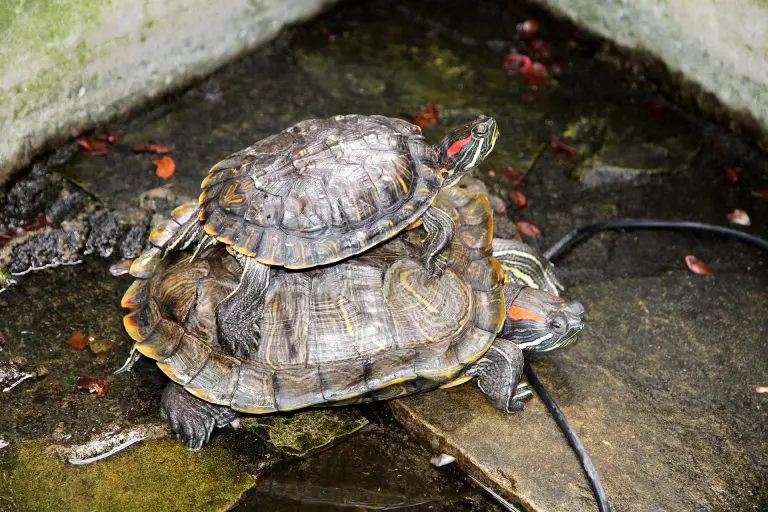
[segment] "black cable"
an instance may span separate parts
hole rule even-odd
[[[576,454],[586,474],[589,483],[593,490],[600,512],[609,512],[610,508],[608,502],[601,480],[593,463],[577,434],[538,377],[527,360],[524,364],[524,372],[530,385],[537,393],[546,406],[558,425]]]
[[[552,261],[561,256],[565,249],[577,242],[600,231],[620,229],[657,229],[690,230],[731,237],[746,243],[756,246],[764,251],[768,252],[768,241],[736,229],[717,225],[683,221],[664,221],[640,218],[642,219],[617,219],[598,222],[573,229],[551,247],[543,253],[544,257]]]
[[[651,219],[615,219],[595,223],[573,229],[543,253],[544,257],[552,261],[559,257],[576,243],[601,231],[619,229],[656,229],[689,230],[731,237],[768,252],[768,241],[732,228],[695,222],[679,221],[663,221]],[[581,463],[596,499],[600,512],[606,512],[610,510],[607,498],[598,473],[579,437],[542,383],[527,360],[524,364],[524,371],[529,383],[537,393],[548,409]]]

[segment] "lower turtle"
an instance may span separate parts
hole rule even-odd
[[[580,304],[509,279],[493,253],[493,218],[487,197],[458,187],[442,191],[435,197],[439,208],[449,214],[457,232],[447,251],[445,272],[436,280],[424,263],[422,252],[424,233],[408,232],[355,258],[334,265],[301,271],[272,268],[259,325],[241,325],[242,329],[259,329],[262,337],[258,349],[245,358],[228,353],[217,320],[217,311],[227,306],[226,297],[237,289],[243,269],[239,261],[220,246],[209,247],[193,258],[179,251],[163,259],[149,278],[135,281],[123,297],[122,306],[133,310],[124,317],[124,324],[140,353],[157,361],[157,365],[171,380],[161,399],[161,416],[191,449],[201,449],[214,429],[237,421],[238,413],[262,414],[306,408],[384,400],[456,385],[477,377],[479,388],[494,407],[508,413],[520,410],[531,393],[522,381],[523,349],[547,351],[573,343],[584,324],[584,309]]]

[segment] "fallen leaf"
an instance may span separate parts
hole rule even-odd
[[[753,190],[750,195],[760,199],[768,200],[768,188],[763,189]]]
[[[724,174],[727,181],[733,184],[737,183],[739,178],[740,169],[738,168],[731,167],[725,169]]]
[[[152,162],[156,167],[156,175],[163,179],[169,179],[174,175],[176,167],[175,163],[171,157],[167,156],[163,156],[163,157],[157,160],[153,160]]]
[[[81,137],[76,140],[83,153],[96,156],[106,156],[109,152],[109,147],[107,142],[99,140],[94,137]]]
[[[166,146],[158,144],[137,144],[133,146],[133,151],[139,153],[149,153],[166,154],[172,152],[174,148],[171,146]]]
[[[522,170],[518,168],[510,167],[498,170],[495,170],[494,173],[499,175],[506,181],[511,185],[516,187],[524,185],[526,178],[526,174]]]
[[[546,68],[542,63],[534,61],[531,66],[529,70],[522,74],[525,78],[529,85],[536,86],[542,85],[548,80],[549,74]]]
[[[715,270],[711,266],[705,263],[699,259],[695,256],[691,255],[687,255],[685,258],[685,262],[690,271],[696,274],[703,275],[715,275]]]
[[[87,374],[80,374],[74,384],[74,390],[85,393],[95,393],[102,397],[106,395],[109,385],[105,378]]]
[[[114,144],[119,141],[119,137],[115,134],[108,132],[102,132],[104,133],[97,134],[94,138],[97,140],[109,143],[110,144]]]
[[[525,74],[532,68],[532,61],[529,56],[517,53],[511,53],[506,55],[502,61],[501,68],[508,73]]]
[[[67,344],[71,346],[77,350],[81,350],[85,349],[88,344],[88,339],[79,331],[75,331],[66,341]]]
[[[749,226],[751,223],[749,216],[744,210],[739,209],[735,209],[727,215],[728,219],[731,223],[744,226]]]
[[[422,129],[434,127],[438,124],[439,116],[439,112],[437,106],[431,102],[421,111],[409,113],[409,117],[413,120],[411,121]]]
[[[577,149],[565,143],[558,139],[552,139],[549,145],[553,155],[560,155],[565,154],[567,157],[569,159],[573,157],[578,153]]]
[[[531,51],[538,60],[543,62],[547,62],[551,61],[553,56],[548,44],[544,40],[540,39],[535,39],[529,42],[529,47]]]
[[[756,392],[760,394],[764,394],[768,393],[768,386],[762,386],[756,385],[758,386],[753,386],[753,388]]]
[[[109,351],[113,345],[113,341],[103,338],[89,337],[89,348],[93,354],[100,354]]]
[[[538,227],[531,223],[524,221],[519,221],[515,223],[518,229],[522,234],[533,238],[537,238],[541,235],[541,231]]]
[[[42,229],[47,225],[47,218],[43,215],[31,223],[25,226],[21,227],[16,227],[10,228],[3,232],[0,232],[0,239],[8,239],[25,234],[25,233],[32,232]]]
[[[516,30],[519,35],[523,38],[529,38],[538,33],[540,27],[539,23],[535,20],[531,19],[527,19],[516,25]]]
[[[521,209],[526,207],[528,203],[527,197],[523,193],[519,191],[511,191],[510,194],[510,198],[516,203],[517,207]]]

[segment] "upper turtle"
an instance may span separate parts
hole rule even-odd
[[[339,115],[325,119],[305,120],[231,155],[213,166],[202,183],[198,214],[206,233],[244,255],[253,257],[261,263],[289,268],[304,268],[331,263],[362,252],[395,235],[421,217],[430,207],[439,189],[450,186],[487,156],[494,146],[498,133],[495,121],[484,115],[448,135],[437,146],[429,145],[417,126],[402,120],[376,115]]]

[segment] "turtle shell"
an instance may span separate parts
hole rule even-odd
[[[344,115],[323,119],[306,120],[235,153],[213,166],[202,183],[200,218],[207,233],[241,253],[255,258],[262,263],[290,268],[304,268],[331,263],[364,251],[398,233],[421,216],[433,201],[442,182],[435,149],[426,142],[419,127],[402,120],[382,116]]]
[[[184,253],[169,254],[149,280],[137,280],[125,294],[122,305],[135,310],[124,317],[124,325],[141,353],[156,360],[162,371],[193,394],[205,400],[248,413],[265,413],[333,403],[378,400],[431,389],[454,379],[484,354],[504,324],[503,272],[492,252],[493,219],[487,198],[455,187],[437,195],[438,205],[453,216],[458,231],[447,252],[448,266],[440,279],[430,278],[419,256],[417,234],[407,233],[354,259],[336,265],[301,272],[272,269],[263,315],[259,322],[260,342],[258,350],[248,361],[232,357],[222,352],[217,339],[216,305],[239,285],[240,265],[219,246],[191,261]]]

